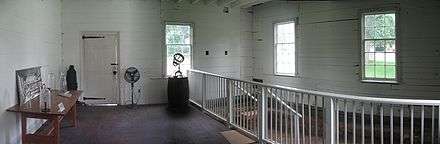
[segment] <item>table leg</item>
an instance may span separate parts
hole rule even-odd
[[[59,120],[58,116],[55,116],[51,119],[53,119],[53,124],[52,122],[54,129],[54,135],[53,142],[51,143],[55,144],[59,144],[60,138],[60,118]]]
[[[77,107],[75,103],[71,109],[72,118],[71,116],[71,118],[73,126],[74,127],[78,126],[77,125]]]
[[[28,143],[27,138],[27,118],[26,114],[21,114],[21,123],[22,139],[22,143],[24,144]]]

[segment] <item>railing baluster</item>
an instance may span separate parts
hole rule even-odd
[[[374,105],[375,104],[371,103],[370,114],[370,122],[371,130],[370,128],[371,132],[371,144],[374,144]]]
[[[265,87],[261,87],[261,94],[259,98],[258,110],[259,112],[259,126],[258,131],[259,141],[262,142],[266,137],[267,124],[266,122],[267,118],[266,116],[267,112],[266,107],[267,109],[266,95],[265,91],[266,93]]]
[[[353,143],[356,144],[356,109],[357,111],[356,107],[356,103],[357,102],[353,101],[353,113],[352,111],[353,119]]]
[[[400,107],[400,143],[403,144],[404,135],[403,131],[404,132],[403,128],[404,124],[404,109],[402,104]]]
[[[293,140],[294,136],[293,134],[294,124],[293,126],[294,122],[294,118],[295,116],[293,112],[291,111],[289,111],[289,115],[290,119],[289,118],[290,126],[290,143],[294,144],[292,143],[294,143],[294,138]],[[292,94],[289,90],[288,94],[288,98],[290,101],[289,106],[293,108],[294,108],[293,105],[293,101],[295,98],[296,97],[292,96]],[[287,136],[287,133],[286,134]]]
[[[247,91],[246,95],[247,99],[247,104],[246,102],[247,110],[246,114],[247,116],[247,130],[250,132],[252,132],[252,128],[251,124],[252,114],[251,99],[252,95],[251,91],[251,87],[250,85],[252,84],[247,83],[246,85]]]
[[[306,135],[305,132],[306,134],[305,126],[306,128],[305,123],[305,118],[306,120],[304,113],[305,110],[303,109],[305,108],[304,103],[304,93],[301,93],[301,100],[302,110],[301,115],[303,115],[303,117],[301,121],[302,121],[302,138],[303,144],[307,143],[306,142]]]
[[[232,125],[231,125],[233,122],[233,103],[234,103],[232,95],[231,81],[226,79],[226,85],[227,83],[226,88],[227,88],[226,92],[227,90],[228,106],[228,114],[229,126],[231,129]]]
[[[255,98],[257,98],[257,101],[254,101],[254,111],[255,111],[254,115],[258,116],[261,114],[258,114],[258,103],[261,99],[260,95],[259,97],[257,90],[258,92],[257,87],[258,89],[257,85],[255,85],[253,91]],[[254,120],[255,122],[254,124],[256,133],[258,133],[258,124],[259,120],[258,118],[254,116]],[[264,101],[267,103],[267,100]],[[267,111],[264,112],[267,113]]]
[[[270,98],[270,140],[273,140],[274,133],[273,128],[274,125],[273,124],[274,114],[273,110],[274,112],[273,103],[273,96],[272,98],[271,93],[270,94],[268,90],[268,95]],[[270,89],[270,93],[271,91],[272,93],[272,89]]]
[[[390,144],[393,144],[394,142],[394,136],[393,138],[394,134],[394,118],[393,105],[391,105],[390,108]]]
[[[421,125],[420,130],[421,128],[420,132],[421,130],[421,143],[424,143],[424,117],[425,119],[424,110],[424,105],[422,105],[421,108]]]
[[[219,114],[220,112],[220,108],[219,110],[220,106],[220,81],[219,77],[215,77],[216,85],[216,94],[218,94],[214,97],[216,97],[215,103],[216,104],[215,108],[216,106],[215,110],[216,108],[216,114]]]
[[[243,88],[245,91],[243,95],[245,96],[244,99],[245,97],[244,103],[245,101],[244,106],[245,106],[244,111],[245,120],[244,125],[244,127],[247,131],[249,128],[249,123],[248,125],[249,120],[248,122],[249,117],[248,115],[249,109],[247,108],[249,108],[248,104],[249,100],[249,96],[247,95],[246,90],[248,93],[248,84],[244,83],[244,88]]]
[[[254,132],[254,126],[253,122],[254,116],[254,109],[253,104],[254,106],[254,99],[252,99],[256,97],[253,97],[253,88],[252,84],[249,84],[249,101],[250,99],[248,106],[249,104],[249,123],[250,131],[253,132]]]
[[[205,100],[207,96],[206,87],[207,85],[206,80],[206,76],[204,73],[202,76],[202,97],[201,95],[202,101],[202,109],[204,110],[206,106],[205,107],[206,103],[205,105]]]
[[[432,117],[431,122],[431,143],[434,144],[435,139],[434,137],[435,133],[434,135],[435,129],[435,106],[432,106],[432,110],[431,117]]]
[[[225,108],[226,110],[225,101],[225,91],[223,90],[227,90],[226,89],[224,85],[224,80],[222,77],[221,82],[221,107],[222,105],[221,110],[222,115],[224,118],[228,118],[226,117]]]
[[[384,115],[383,110],[383,104],[380,104],[380,132],[381,144],[384,144],[384,134],[383,136],[384,129],[383,131],[384,126],[383,115]]]
[[[296,142],[300,142],[299,141],[300,138],[295,136],[298,134],[296,133],[298,129],[298,133],[299,132],[299,128],[298,126],[300,125],[296,125],[296,123],[298,119],[298,118],[295,117],[297,116],[294,116],[295,120],[294,122],[295,126],[293,128],[295,129],[291,132],[295,134],[291,137],[294,138],[298,139],[298,141],[294,141]],[[294,96],[293,98],[295,102],[294,104],[295,106],[294,108],[296,109],[294,110],[298,112],[298,102],[297,93],[295,92],[293,92],[293,96]],[[298,144],[300,143],[296,143]]]
[[[340,124],[339,117],[339,108],[338,101],[339,100],[335,99],[335,103],[336,117],[336,143],[339,144],[340,142],[339,143],[340,139],[339,141],[340,136],[338,135],[340,135],[339,128],[340,130],[340,126],[339,122]]]
[[[344,143],[347,144],[348,140],[347,142],[348,139],[347,134],[348,134],[347,127],[348,127],[347,123],[348,125],[347,120],[347,100],[344,100]]]
[[[275,142],[278,142],[278,101],[275,101]],[[271,92],[274,94],[275,94],[275,98],[276,100],[276,95],[278,91],[278,89],[274,89],[276,90]]]
[[[308,105],[308,132],[309,140],[309,144],[312,144],[311,139],[312,132],[311,131],[312,129],[311,124],[312,126],[311,121],[312,117],[311,116],[311,100],[310,102],[311,95],[309,94],[307,95],[308,99],[307,103]]]
[[[314,95],[315,101],[315,140],[319,139],[318,138],[318,99],[317,95]]]
[[[325,111],[325,97],[323,96],[321,96],[321,100],[322,112],[322,119],[325,119],[326,116]],[[322,144],[326,143],[325,134],[326,136],[326,130],[323,129],[322,132],[322,136],[321,134],[322,138]],[[324,120],[322,120],[322,127],[324,127],[325,129],[326,121]]]
[[[300,144],[300,137],[299,139],[300,134],[298,133],[300,133],[299,126],[299,117],[298,116],[294,116],[295,122],[295,134],[296,144]]]
[[[283,109],[284,116],[283,114],[284,118],[284,136],[283,136],[285,144],[286,143],[288,143],[288,135],[287,131],[288,133],[287,129],[289,128],[288,125],[289,113],[287,107],[283,106],[284,110]],[[290,103],[288,99],[288,91],[284,91],[284,96],[283,100],[285,101],[288,106]]]
[[[240,98],[241,96],[240,101],[241,99],[240,103],[240,124],[241,122],[240,126],[243,127],[244,127],[244,118],[245,120],[244,115],[244,98],[245,98],[243,93],[244,93],[241,89],[243,89],[243,82],[240,82],[240,87],[239,91],[240,89],[239,93],[240,91]]]
[[[234,93],[235,109],[234,111],[235,115],[235,123],[238,127],[239,125],[239,101],[238,88],[236,87],[238,84],[238,82],[236,81],[234,81]]]
[[[362,103],[361,118],[361,123],[362,123],[361,128],[362,132],[361,130],[362,140],[362,144],[365,144],[365,105],[366,104]]]
[[[414,107],[415,106],[411,105],[410,110],[410,116],[411,114],[410,118],[411,122],[410,123],[410,143],[413,144],[414,138],[413,139],[414,135],[414,131],[413,133],[414,127]]]
[[[282,119],[281,124],[282,124],[281,127],[281,143],[283,143],[283,140],[286,144],[287,142],[287,136],[286,138],[287,131],[287,127],[286,118],[287,120],[286,112],[287,114],[285,107],[286,106],[282,106],[281,121]],[[287,98],[286,95],[287,91],[282,90],[281,92],[282,92],[283,99],[281,100],[288,102],[286,99]]]

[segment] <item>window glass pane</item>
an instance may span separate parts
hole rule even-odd
[[[385,65],[385,53],[375,53],[375,65]]]
[[[365,61],[365,65],[374,65],[375,63],[375,54],[373,53],[365,53],[364,58],[365,58],[364,63]]]
[[[385,78],[385,66],[377,66],[376,64],[375,69],[375,78]]]
[[[395,44],[395,40],[389,40],[385,41],[386,52],[396,52]]]
[[[395,38],[395,27],[383,27],[383,36],[378,38],[388,39]]]
[[[385,50],[385,41],[381,40],[375,40],[377,41],[372,41],[374,42],[374,46],[375,52],[384,52]]]
[[[386,39],[395,38],[395,14],[393,13],[391,14],[385,14],[365,15],[364,18],[364,35],[365,39]]]
[[[276,37],[277,43],[294,43],[295,41],[295,25],[292,21],[291,23],[279,24],[276,25]]]
[[[187,25],[166,25],[166,44],[190,44],[191,42],[191,27]]]
[[[174,75],[174,74],[178,69],[178,67],[174,66],[173,63],[173,58],[174,54],[179,53],[183,54],[185,59],[184,58],[184,62],[181,65],[181,71],[185,76],[186,74],[186,69],[187,71],[190,67],[191,63],[191,53],[190,51],[191,45],[167,45],[167,75]]]
[[[290,74],[294,75],[295,73],[295,45],[293,44],[277,44],[276,47],[276,52],[277,50],[276,57],[276,71],[277,73],[286,74]]]
[[[396,65],[395,58],[395,53],[386,53],[385,58],[386,56],[385,62],[386,60],[386,65]]]
[[[395,13],[388,13],[390,14],[385,14],[383,15],[384,19],[384,26],[396,27],[395,26]]]
[[[386,66],[386,78],[391,79],[397,78],[396,77],[396,70],[395,72],[396,67],[394,66]]]
[[[370,78],[374,78],[375,76],[375,67],[373,66],[365,66],[365,77]]]
[[[365,52],[375,52],[375,42],[370,40],[366,41],[365,42]]]
[[[365,15],[364,18],[364,26],[367,27],[376,27],[379,26],[375,23],[377,22],[376,17],[375,15]]]

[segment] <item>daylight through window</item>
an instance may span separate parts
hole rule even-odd
[[[295,24],[292,20],[288,22],[284,22],[275,24],[274,32],[275,36],[274,42],[275,54],[275,74],[279,75],[283,75],[294,76],[296,72],[295,45]]]
[[[390,12],[388,13],[384,13],[364,14],[362,20],[362,30],[363,34],[362,38],[363,46],[363,80],[381,80],[396,81],[396,16],[395,12]]]
[[[191,68],[191,60],[192,38],[192,29],[191,25],[187,24],[167,24],[166,27],[166,36],[167,58],[167,75],[173,75],[177,71],[177,67],[173,66],[173,55],[177,53],[180,53],[184,55],[185,59],[183,63],[181,65],[181,70],[184,76],[186,76],[186,74],[187,70]]]

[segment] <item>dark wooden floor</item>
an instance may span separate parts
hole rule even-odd
[[[125,107],[96,107],[78,106],[78,118],[79,122],[77,128],[65,127],[61,129],[61,143],[64,144],[228,144],[226,140],[219,132],[228,130],[224,125],[202,113],[198,110],[192,107],[190,111],[186,114],[177,114],[166,111],[166,105],[155,105],[153,106],[140,106],[135,109],[129,109]]]

